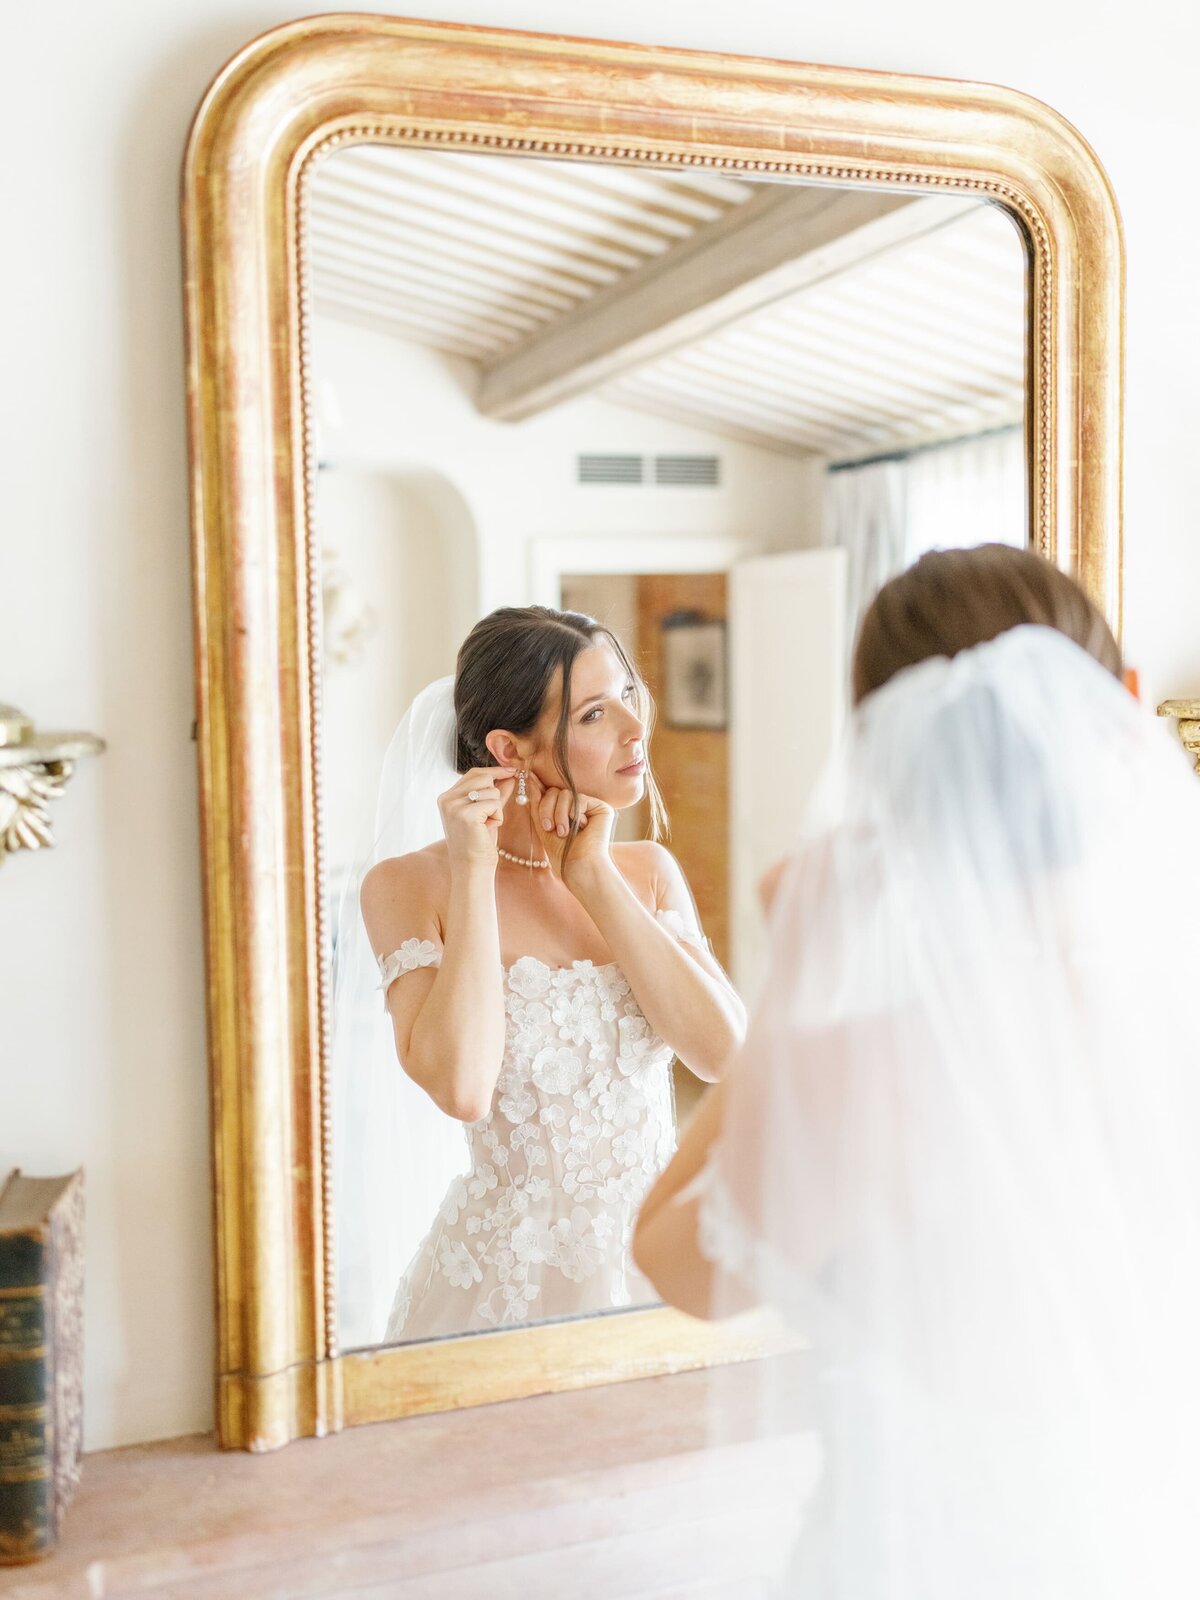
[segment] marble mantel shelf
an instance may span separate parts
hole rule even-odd
[[[55,1556],[31,1567],[0,1569],[0,1593],[12,1600],[243,1600],[284,1600],[345,1595],[371,1600],[545,1600],[567,1594],[574,1600],[746,1600],[766,1594],[763,1578],[777,1552],[781,1507],[812,1468],[814,1444],[809,1434],[752,1440],[753,1372],[748,1367],[657,1378],[360,1428],[323,1441],[302,1441],[269,1456],[218,1452],[205,1435],[99,1453],[85,1458],[83,1481]],[[718,1382],[736,1397],[740,1420],[719,1448],[705,1443],[708,1400]]]

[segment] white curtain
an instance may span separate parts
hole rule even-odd
[[[823,522],[825,545],[843,548],[847,553],[845,637],[848,649],[852,649],[862,613],[880,587],[908,564],[906,536],[906,462],[889,460],[827,474]]]
[[[903,466],[907,489],[905,560],[906,566],[930,549],[962,547],[994,542],[1024,547],[1027,542],[1027,479],[1023,431],[1018,428],[916,453]]]
[[[965,547],[994,541],[1023,547],[1027,542],[1027,486],[1024,438],[1019,427],[919,451],[910,455],[832,471],[827,476],[824,516],[824,544],[845,548],[848,557],[847,638],[853,642],[861,616],[882,584],[931,549]]]

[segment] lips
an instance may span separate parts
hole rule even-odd
[[[639,757],[635,761],[624,767],[618,770],[618,775],[627,776],[636,776],[641,774],[645,766],[645,758]]]

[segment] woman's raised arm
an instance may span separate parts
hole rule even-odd
[[[644,905],[608,853],[568,858],[564,881],[597,924],[634,994],[648,1023],[697,1077],[715,1082],[745,1035],[745,1008],[726,975],[701,940],[692,896],[678,864],[664,847],[647,841],[617,847],[645,854],[657,911],[671,913],[685,934],[694,930],[694,938],[679,937]]]
[[[492,768],[469,771],[440,800],[448,853],[424,851],[378,863],[363,880],[359,903],[369,937],[380,963],[407,947],[385,1000],[393,1023],[397,1055],[405,1071],[448,1115],[467,1123],[487,1116],[503,1059],[505,1024],[495,886],[495,829],[511,781]]]

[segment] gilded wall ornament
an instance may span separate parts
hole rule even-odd
[[[54,841],[49,808],[50,801],[61,796],[79,758],[103,751],[105,742],[92,734],[76,732],[36,733],[32,721],[15,707],[0,704],[0,866],[15,850],[36,850],[53,847]]]
[[[1178,718],[1177,728],[1182,743],[1194,760],[1195,770],[1200,775],[1200,699],[1170,699],[1159,705],[1157,709],[1158,716]]]

